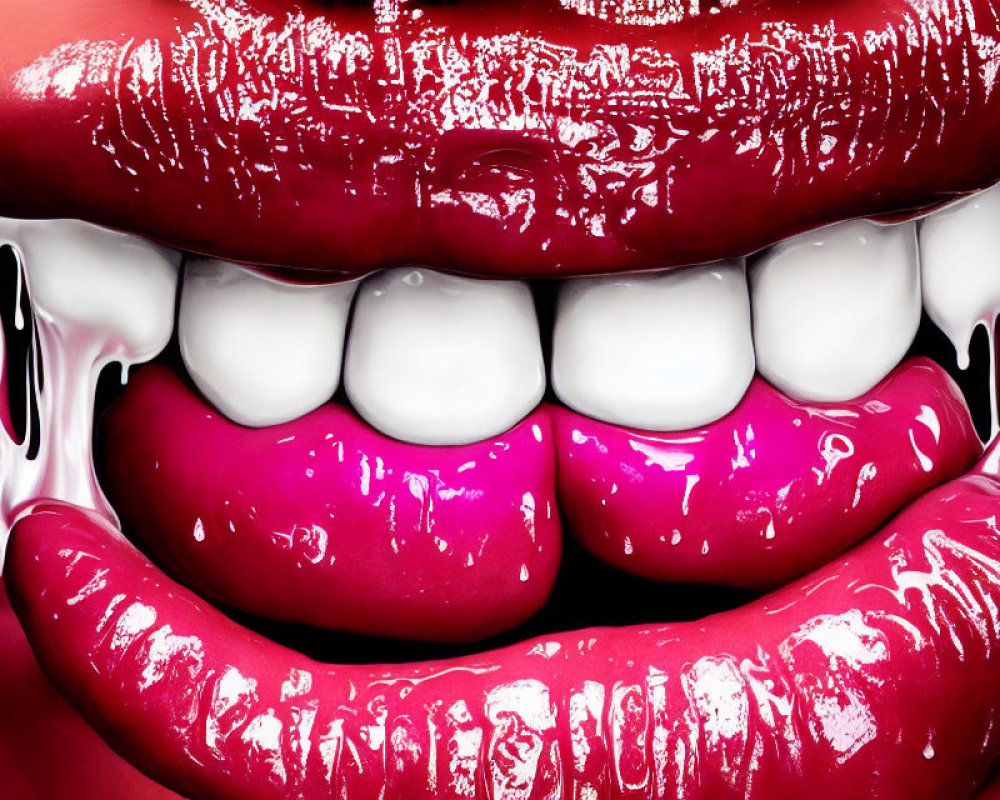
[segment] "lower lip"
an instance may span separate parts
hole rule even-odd
[[[0,641],[2,645],[0,668],[0,771],[3,776],[3,796],[12,800],[106,800],[110,797],[121,797],[130,800],[181,800],[176,794],[151,780],[114,753],[100,737],[74,710],[41,671],[9,603],[4,583],[0,578]],[[58,743],[58,751],[54,753],[54,743]]]
[[[562,797],[659,796],[716,797],[749,786],[753,797],[831,797],[933,798],[969,796],[998,753],[994,719],[1000,711],[1000,542],[994,520],[1000,485],[994,476],[975,471],[923,497],[849,556],[750,606],[698,623],[560,634],[480,656],[396,667],[332,667],[311,661],[243,630],[153,569],[104,519],[68,506],[40,505],[16,526],[9,551],[11,600],[44,667],[114,744],[144,768],[194,796],[265,798],[280,796],[351,797]]]

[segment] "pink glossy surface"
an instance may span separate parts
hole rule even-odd
[[[941,367],[924,358],[907,361],[865,396],[841,404],[810,404],[793,401],[757,377],[737,409],[722,420],[698,430],[669,434],[635,431],[594,421],[561,407],[553,409],[558,459],[558,485],[567,527],[589,549],[604,560],[636,575],[672,581],[716,583],[756,588],[779,585],[831,559],[861,539],[904,504],[926,490],[967,470],[982,450],[960,390]]]
[[[0,577],[0,795],[6,800],[107,800],[112,797],[127,800],[181,800],[176,794],[152,782],[114,752],[108,746],[65,700],[40,669],[8,601],[4,582]]]
[[[628,26],[619,13],[604,21],[554,1],[471,3],[384,2],[337,4],[300,0],[5,0],[5,46],[0,62],[0,214],[19,216],[75,216],[147,234],[179,247],[261,264],[282,264],[355,274],[402,260],[483,274],[565,274],[684,264],[743,254],[810,226],[855,216],[921,207],[1000,179],[1000,93],[993,91],[1000,26],[995,0],[833,0],[817,3],[756,0],[673,23]],[[660,0],[637,16],[653,22],[681,4]]]
[[[684,797],[689,800],[878,797],[882,800],[960,800],[974,794],[999,751],[995,718],[1000,711],[1000,538],[996,525],[1000,483],[974,473],[927,494],[849,555],[749,606],[695,623],[579,631],[526,642],[504,650],[448,661],[383,667],[322,665],[251,634],[169,580],[105,523],[79,510],[54,504],[41,507],[16,526],[9,554],[9,588],[15,609],[43,666],[94,725],[134,762],[191,796],[248,800],[294,796],[352,798]]]
[[[463,447],[431,448],[401,443],[380,435],[342,407],[329,404],[291,423],[262,429],[245,429],[219,415],[167,368],[152,366],[141,369],[103,422],[108,483],[119,514],[134,525],[162,565],[207,596],[266,617],[377,635],[448,641],[477,639],[511,628],[542,606],[551,588],[561,555],[561,532],[555,497],[555,460],[548,409],[541,408],[510,431],[489,441]]]

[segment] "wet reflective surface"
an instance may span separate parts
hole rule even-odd
[[[15,41],[0,76],[0,214],[87,217],[144,233],[183,248],[255,263],[310,267],[357,274],[388,263],[412,261],[475,273],[550,275],[694,263],[750,252],[806,227],[855,216],[914,208],[1000,178],[995,142],[1000,100],[994,92],[1000,25],[991,0],[790,3],[688,4],[687,19],[671,23],[682,3],[496,4],[377,2],[370,6],[260,0],[190,0],[169,4],[137,0],[110,13],[98,0],[51,1],[44,24],[24,0],[13,4],[6,24]]]
[[[144,776],[111,750],[95,731],[75,712],[41,671],[8,602],[5,590],[0,580],[0,638],[3,656],[0,661],[0,772],[3,776],[4,796],[13,800],[33,800],[38,797],[80,800],[105,800],[110,796],[126,797],[130,800],[177,800],[177,795]]]
[[[0,70],[0,197],[12,215],[78,213],[226,256],[354,271],[409,257],[469,271],[544,273],[657,265],[744,252],[806,225],[844,216],[916,205],[995,179],[997,21],[990,1],[782,4],[744,1],[736,15],[678,21],[675,4],[538,4],[532,12],[499,4],[487,15],[456,3],[304,4],[203,0],[156,4],[78,2],[12,3],[5,65]],[[994,484],[969,480],[855,555],[762,604],[706,623],[552,636],[507,651],[444,665],[330,670],[235,628],[127,552],[97,523],[28,522],[16,573],[21,606],[42,660],[117,745],[163,778],[215,796],[463,796],[800,796],[965,797],[995,755],[997,563]]]
[[[269,618],[376,635],[435,641],[473,641],[513,627],[535,612],[547,598],[559,564],[562,538],[555,494],[555,452],[548,409],[538,409],[509,432],[477,444],[437,448],[405,444],[376,433],[345,407],[329,404],[291,423],[251,431],[220,416],[165,367],[143,369],[105,419],[104,459],[108,486],[120,515],[133,524],[162,565],[208,597]]]
[[[65,507],[45,507],[20,524],[13,537],[11,595],[43,665],[123,751],[185,791],[248,798],[304,793],[314,797],[591,796],[719,797],[733,793],[752,798],[871,796],[909,798],[967,797],[997,753],[993,721],[1000,705],[1000,539],[995,512],[1000,490],[994,478],[973,475],[930,493],[847,558],[742,609],[696,623],[584,631],[551,636],[476,657],[384,668],[324,666],[249,634],[164,577],[99,519]]]
[[[661,580],[713,583],[757,588],[774,587],[831,559],[867,535],[908,500],[968,468],[982,451],[964,402],[944,370],[928,359],[909,359],[871,391],[846,403],[802,403],[785,396],[758,377],[734,413],[701,429],[670,434],[636,431],[597,422],[562,408],[553,410],[559,459],[558,478],[567,529],[604,561],[632,573]]]
[[[543,406],[509,432],[483,443],[436,449],[400,443],[372,431],[349,410],[332,403],[289,424],[251,431],[224,419],[165,367],[142,369],[102,421],[104,476],[116,508],[165,569],[201,594],[242,611],[273,619],[408,640],[453,641],[482,639],[511,629],[542,607],[552,587],[561,554],[560,515],[578,540],[610,566],[657,580],[757,588],[777,586],[842,553],[910,499],[967,469],[982,451],[961,395],[942,369],[925,358],[904,364],[873,391],[847,404],[802,404],[788,399],[758,379],[736,412],[702,429],[672,434],[646,433],[599,423],[559,407]],[[676,614],[676,599],[664,588],[649,617]],[[570,581],[588,581],[586,567]]]

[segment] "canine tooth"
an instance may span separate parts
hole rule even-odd
[[[219,411],[237,423],[252,427],[274,425],[300,417],[330,399],[339,385],[345,329],[357,281],[323,285],[299,285],[280,281],[250,269],[222,260],[197,258],[187,262],[181,294],[178,329],[182,358],[195,384]]]
[[[794,237],[771,248],[751,269],[750,281],[758,371],[774,385],[796,399],[823,402],[846,401],[869,390],[892,369],[907,352],[919,325],[921,309],[919,265],[914,224],[884,225],[856,219]]]
[[[685,430],[719,419],[738,405],[754,373],[750,308],[743,260],[648,274],[568,279],[560,289],[555,322],[552,375],[553,389],[564,403],[579,412],[607,422],[651,430]]]
[[[931,319],[946,335],[954,346],[960,368],[965,369],[969,366],[969,345],[976,325],[983,324],[992,332],[993,321],[1000,311],[1000,187],[994,187],[934,213],[920,223],[919,233],[923,303]]]
[[[57,321],[66,330],[66,326],[79,326],[104,339],[102,358],[120,359],[125,364],[146,361],[154,357],[166,346],[172,331],[180,254],[136,236],[115,231],[77,220],[0,220],[0,243],[10,240],[24,266],[30,299],[37,318]]]
[[[529,286],[517,281],[477,280],[449,275],[422,268],[396,268],[370,278],[360,289],[346,356],[345,387],[352,404],[365,420],[383,433],[408,442],[431,445],[462,444],[482,440],[508,429],[538,404],[544,392],[545,376],[537,319]]]

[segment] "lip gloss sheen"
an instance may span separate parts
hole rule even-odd
[[[57,217],[85,214],[93,221],[147,235],[179,248],[247,263],[309,268],[350,276],[404,260],[473,274],[550,276],[689,264],[748,253],[803,229],[841,219],[923,207],[1000,179],[1000,96],[993,90],[1000,25],[993,0],[790,3],[763,2],[656,27],[587,18],[552,1],[516,7],[465,3],[425,6],[418,2],[335,7],[315,2],[212,0],[188,2],[56,0],[43,6],[19,0],[4,12],[10,47],[0,67],[0,214]]]

